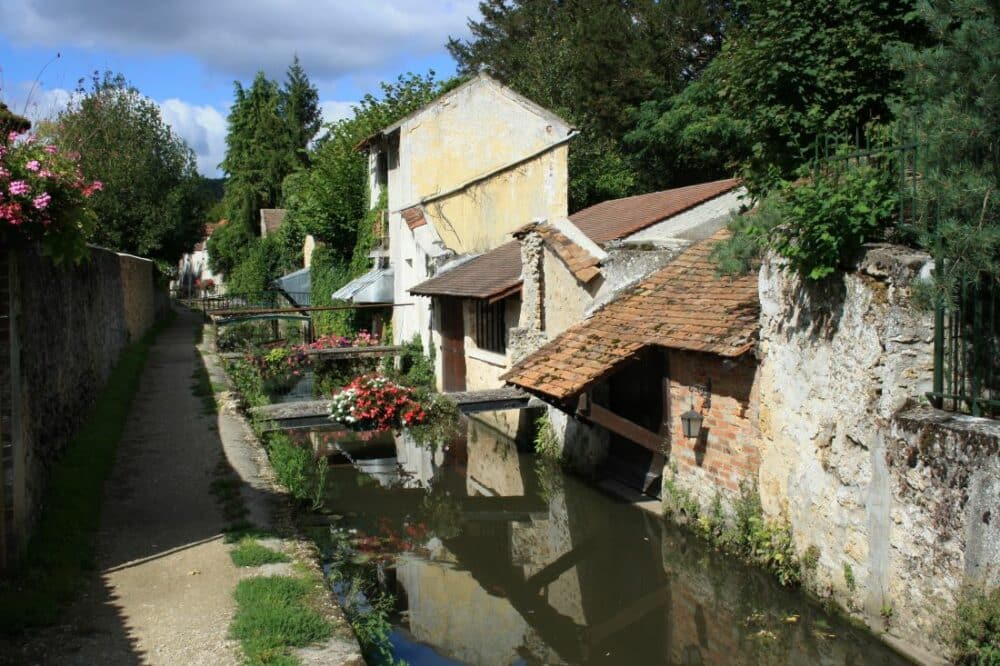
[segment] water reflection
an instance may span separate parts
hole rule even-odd
[[[375,442],[337,442],[332,449],[327,505],[339,514],[338,527],[358,530],[357,547],[368,553],[384,588],[396,596],[393,640],[398,655],[411,663],[530,664],[586,663],[757,664],[907,664],[871,636],[851,628],[806,602],[800,594],[778,587],[770,577],[718,554],[654,516],[618,501],[557,470],[542,468],[509,440],[476,421],[469,421],[465,438],[433,451],[418,448],[402,436]]]

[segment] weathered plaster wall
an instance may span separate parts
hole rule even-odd
[[[569,270],[563,261],[548,248],[543,246],[543,283],[541,288],[544,294],[543,314],[544,318],[543,329],[549,340],[555,337],[571,326],[582,321],[586,311],[604,280],[600,275],[586,284],[581,283]]]
[[[414,205],[424,198],[450,190],[462,184],[518,162],[550,147],[566,138],[570,128],[554,115],[525,101],[488,78],[480,77],[454,90],[403,121],[400,126],[399,153],[400,169],[408,171],[401,180],[399,207]],[[564,186],[553,193],[561,196],[565,216],[566,191]],[[566,153],[563,149],[560,160],[564,180]]]
[[[9,415],[0,426],[10,430],[3,489],[9,512],[7,547],[12,556],[21,551],[43,504],[49,468],[73,434],[77,431],[126,345],[142,335],[154,322],[158,299],[154,286],[152,261],[93,248],[89,262],[58,267],[30,250],[11,254],[6,275],[10,292],[8,353],[2,360],[10,369]]]
[[[454,194],[428,203],[425,207],[427,219],[438,231],[447,246],[459,253],[483,252],[509,241],[512,232],[538,218],[548,219],[557,216],[565,216],[567,208],[567,147],[563,145]],[[501,141],[513,134],[508,131]]]
[[[957,513],[969,520],[968,496],[956,488],[956,479],[984,479],[984,459],[960,454],[943,445],[914,447],[913,427],[896,424],[895,415],[909,400],[921,401],[932,380],[932,314],[912,308],[911,283],[930,271],[930,257],[897,247],[880,245],[868,248],[854,272],[841,275],[821,286],[805,284],[773,263],[763,266],[760,276],[761,322],[760,414],[761,448],[760,491],[766,513],[789,519],[800,552],[813,545],[821,552],[814,585],[876,626],[882,607],[893,608],[892,631],[913,646],[939,652],[939,626],[967,572],[963,554],[969,542]],[[975,492],[996,491],[995,480]],[[931,462],[932,450],[941,459]]]

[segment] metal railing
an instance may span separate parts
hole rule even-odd
[[[1000,308],[1000,290],[994,281],[985,277],[977,283],[961,288],[955,303],[939,305],[935,312],[934,365],[933,391],[927,394],[934,406],[945,410],[963,412],[977,416],[1000,417]]]

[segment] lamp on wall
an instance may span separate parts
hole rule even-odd
[[[703,419],[702,415],[695,411],[692,403],[692,408],[680,416],[684,436],[690,439],[694,439],[699,436]]]
[[[703,421],[703,416],[694,409],[694,404],[693,395],[695,390],[702,394],[703,398],[702,406],[706,409],[711,406],[711,379],[709,378],[704,385],[693,384],[690,388],[691,392],[691,409],[681,415],[682,427],[683,433],[686,438],[695,439],[699,437]]]

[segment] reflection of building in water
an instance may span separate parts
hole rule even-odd
[[[525,492],[525,483],[521,468],[521,462],[516,445],[513,440],[475,419],[468,419],[468,438],[467,491],[470,496],[523,496]]]
[[[440,446],[433,450],[428,447],[418,445],[407,431],[403,430],[400,434],[394,436],[398,463],[403,472],[402,487],[421,487],[428,488],[438,473],[446,458],[445,446]]]
[[[428,561],[407,555],[397,558],[396,578],[407,600],[410,632],[417,640],[432,644],[448,656],[472,664],[511,664],[519,659],[519,649],[530,630],[528,624],[505,598],[489,595],[469,572],[456,569],[446,563]]]

